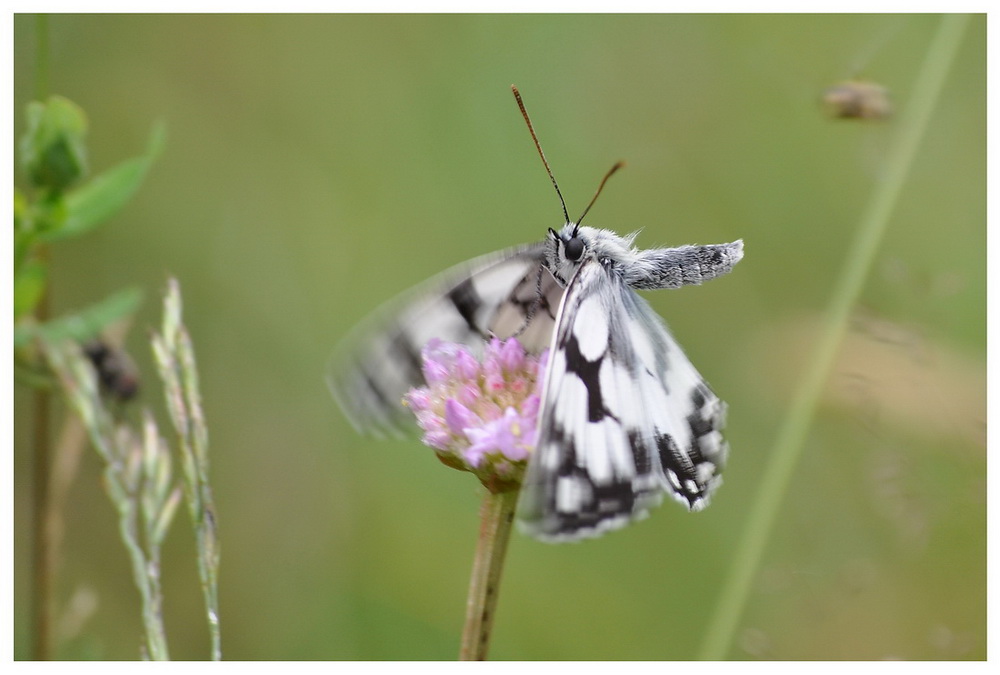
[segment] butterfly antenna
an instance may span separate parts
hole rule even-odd
[[[596,192],[588,205],[576,222],[578,226],[596,201],[608,179],[617,171],[625,166],[625,161],[619,161],[605,174]]]
[[[510,85],[523,117],[528,127],[537,150],[559,198],[565,218],[566,223],[570,222],[567,209],[565,203],[553,174],[538,140],[523,102],[516,85]]]

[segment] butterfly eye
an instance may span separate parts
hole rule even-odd
[[[574,235],[565,245],[565,255],[567,259],[574,262],[580,259],[584,250],[584,241],[579,237]]]

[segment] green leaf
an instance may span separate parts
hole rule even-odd
[[[32,233],[40,241],[46,240],[48,236],[59,231],[66,223],[68,216],[68,210],[64,193],[50,193],[35,202],[31,207],[31,213],[33,229]]]
[[[32,312],[44,293],[47,276],[46,265],[39,260],[30,260],[19,268],[15,275],[14,282],[14,315],[15,321],[20,317]]]
[[[117,320],[135,311],[141,302],[142,294],[138,288],[129,288],[114,294],[102,301],[71,315],[60,317],[41,325],[27,322],[14,326],[14,348],[22,346],[37,336],[54,343],[69,339],[77,341],[85,341],[96,336],[107,326]]]
[[[33,211],[24,194],[15,187],[14,196],[14,268],[15,277],[19,272],[21,267],[29,256],[36,237]]]
[[[29,104],[27,110],[28,129],[21,140],[21,158],[32,184],[39,188],[60,192],[81,178],[87,171],[87,160],[84,139],[87,129],[87,119],[82,109],[71,101],[60,96],[52,96],[44,103],[34,101]]]
[[[141,184],[151,166],[162,150],[165,142],[165,126],[157,123],[154,127],[145,155],[123,162],[66,195],[67,218],[59,227],[41,234],[43,241],[55,241],[83,234],[116,214],[131,198]]]
[[[31,221],[30,204],[23,192],[15,187],[14,190],[14,224],[15,232],[30,230],[33,226]]]

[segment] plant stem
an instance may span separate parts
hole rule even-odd
[[[63,515],[68,494],[77,472],[78,465],[86,443],[86,430],[77,417],[67,414],[53,453],[45,455],[45,461],[37,463],[36,470],[42,473],[44,465],[45,476],[36,476],[39,485],[44,485],[44,495],[36,495],[39,513],[42,520],[36,545],[37,565],[35,571],[38,585],[37,598],[35,660],[50,660],[54,657],[55,593],[58,567],[65,530],[65,524]],[[43,409],[48,415],[48,403]],[[48,443],[48,429],[44,433]]]
[[[53,657],[54,593],[56,567],[55,546],[49,524],[59,517],[52,512],[51,487],[50,481],[51,463],[49,444],[50,394],[45,388],[38,388],[34,394],[33,487],[33,611],[34,636],[33,660],[49,660]],[[43,101],[48,95],[48,16],[41,13],[36,19],[36,97]],[[47,287],[38,302],[36,316],[39,323],[47,321],[50,310],[50,293]],[[38,252],[39,259],[48,264],[48,246],[41,245]]]
[[[37,42],[36,53],[37,60],[35,82],[36,100],[43,101],[49,96],[49,46],[48,15],[43,13],[36,16],[36,38]]]
[[[33,474],[33,521],[34,629],[33,659],[39,661],[52,659],[54,647],[53,631],[55,607],[55,593],[57,566],[58,532],[51,526],[60,519],[56,503],[52,497],[52,471],[53,461],[50,445],[51,394],[47,387],[38,387],[34,395]],[[36,309],[36,319],[40,323],[47,321],[50,315],[51,295],[48,286],[42,293]],[[38,258],[48,265],[50,256],[48,246],[40,245],[38,251]]]
[[[35,394],[35,417],[34,421],[33,464],[34,539],[33,543],[34,631],[33,660],[50,660],[52,656],[52,634],[54,606],[53,590],[55,569],[54,546],[50,538],[51,528],[47,526],[52,520],[49,475],[51,467],[49,448],[49,393],[39,388]]]
[[[719,660],[727,655],[778,512],[808,433],[825,383],[832,369],[854,305],[863,287],[881,240],[937,101],[948,70],[958,49],[969,17],[965,15],[945,15],[917,74],[912,97],[900,118],[898,132],[887,154],[883,174],[861,219],[856,237],[846,256],[843,270],[828,306],[824,332],[783,423],[751,509],[699,654],[700,659]]]
[[[459,660],[486,660],[498,596],[501,575],[517,502],[518,490],[497,493],[487,492],[480,509],[480,532],[470,582]]]

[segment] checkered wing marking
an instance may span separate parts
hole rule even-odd
[[[391,433],[397,435],[415,428],[401,402],[403,396],[411,387],[424,385],[420,351],[431,338],[466,344],[475,350],[481,350],[485,338],[495,335],[503,339],[515,334],[530,350],[539,351],[548,346],[562,290],[542,264],[542,244],[535,244],[475,259],[446,271],[386,305],[352,332],[336,350],[327,373],[328,384],[347,417],[358,430],[378,434]]]
[[[694,511],[704,507],[717,484],[727,449],[720,432],[724,422],[724,404],[714,395],[674,341],[659,316],[617,276],[608,273],[598,261],[584,262],[571,280],[558,313],[543,396],[538,443],[525,480],[520,505],[522,529],[543,540],[564,541],[596,536],[642,517],[668,493]]]

